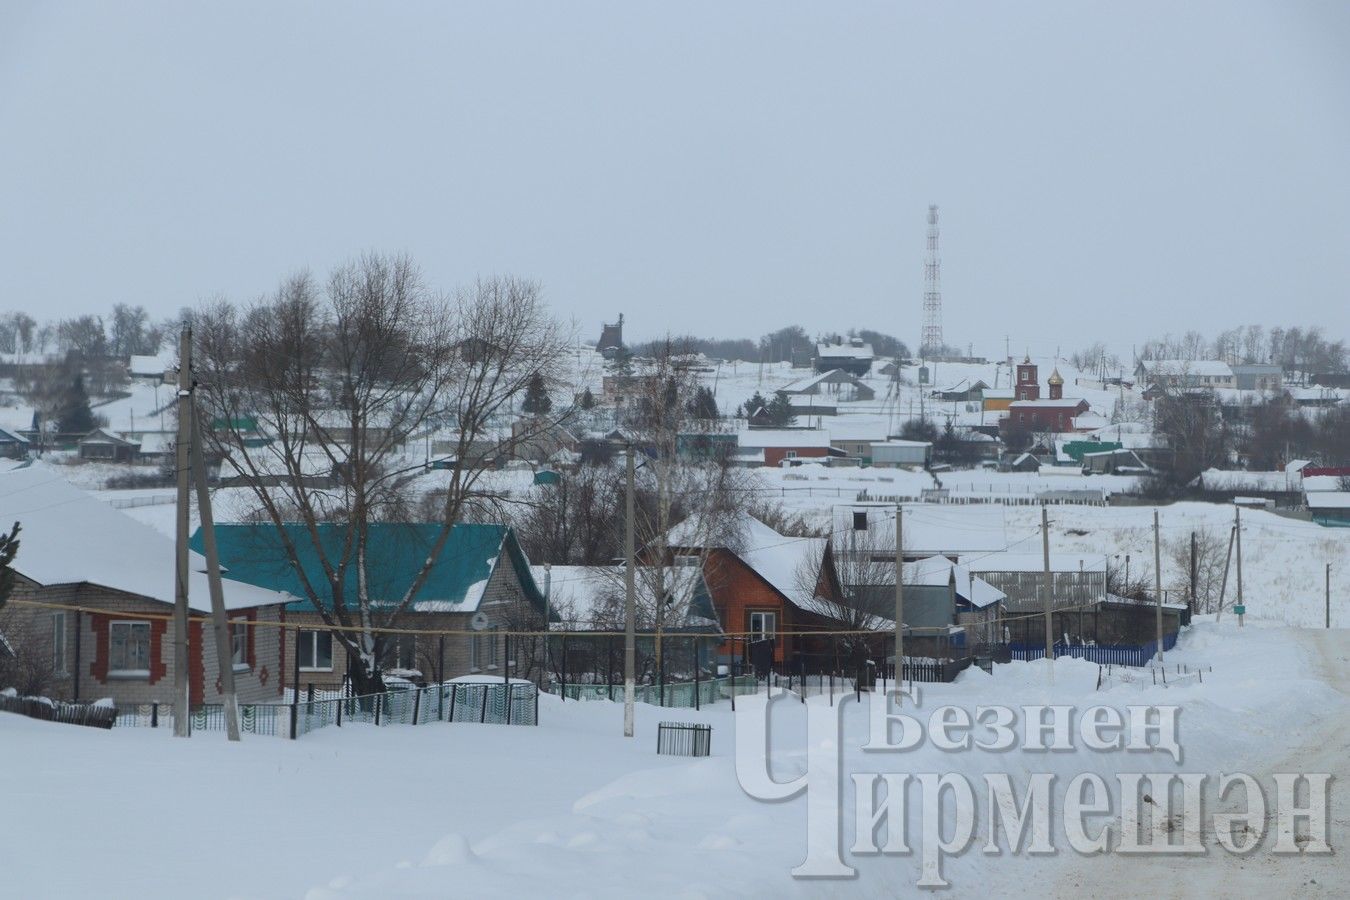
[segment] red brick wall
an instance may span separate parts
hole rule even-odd
[[[828,456],[828,448],[819,447],[801,448],[765,448],[765,465],[776,467],[786,458],[789,451],[795,452],[798,459],[821,458]]]

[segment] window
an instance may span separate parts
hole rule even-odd
[[[798,458],[798,453],[794,450],[787,450],[785,454],[787,459],[794,459]]]
[[[132,676],[149,676],[150,639],[150,626],[148,622],[116,621],[109,624],[109,673],[113,675]]]
[[[299,665],[302,670],[313,671],[332,671],[332,634],[326,631],[313,631],[301,630],[298,641]]]
[[[471,669],[478,670],[488,668],[495,668],[498,664],[498,648],[497,633],[499,626],[492,626],[484,633],[475,635],[471,641],[471,657],[470,661]]]
[[[66,613],[58,612],[52,615],[52,632],[53,636],[52,653],[52,672],[59,674],[66,674]]]
[[[697,555],[691,555],[677,554],[674,558],[675,567],[698,567],[701,561]]]
[[[1023,369],[1025,370],[1021,370],[1019,374],[1022,381],[1029,381],[1030,377],[1030,371]]]
[[[249,626],[245,623],[236,623],[231,626],[232,650],[232,662],[235,669],[248,668],[248,654]]]
[[[416,635],[408,634],[395,635],[389,650],[387,659],[390,668],[406,670],[417,670],[416,645]]]
[[[853,530],[858,531],[868,531],[868,526],[867,515],[866,511],[853,511]]]
[[[751,639],[755,641],[774,638],[776,634],[776,613],[770,612],[757,611],[750,613],[750,625]]]

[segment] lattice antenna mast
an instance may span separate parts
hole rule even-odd
[[[942,306],[940,281],[939,234],[938,206],[929,205],[925,267],[925,288],[923,304],[923,320],[920,355],[926,357],[939,353],[944,345],[942,325]]]

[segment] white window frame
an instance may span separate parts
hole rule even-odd
[[[317,663],[318,658],[317,649],[318,635],[328,635],[330,644],[329,657],[329,664],[325,666],[311,665],[307,666],[301,663],[298,669],[302,672],[333,672],[333,645],[331,633],[323,629],[303,629],[299,631],[299,637],[297,641],[296,653],[300,654],[300,643],[308,639],[310,648],[311,663]]]
[[[790,459],[798,459],[798,452],[795,450],[787,450],[785,453],[785,458]]]
[[[701,559],[699,555],[683,554],[676,554],[674,558],[674,564],[676,568],[695,568],[701,566]]]
[[[53,636],[52,651],[52,668],[54,673],[60,675],[68,674],[66,655],[66,613],[62,611],[52,613],[52,632]]]
[[[753,640],[776,639],[777,612],[768,610],[752,610],[749,614],[749,629]],[[759,627],[755,627],[757,617],[759,621]]]
[[[108,640],[108,678],[149,678],[150,672],[152,647],[151,622],[144,620],[114,620],[109,623]],[[120,627],[125,627],[129,629],[144,629],[146,650],[145,655],[147,666],[143,669],[116,668],[113,661],[114,643],[114,631]]]
[[[246,622],[236,622],[231,624],[231,655],[232,666],[235,671],[246,671],[250,669],[248,661],[248,655],[250,637],[249,626]]]

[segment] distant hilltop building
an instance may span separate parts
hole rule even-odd
[[[839,370],[858,376],[864,376],[870,373],[874,357],[872,346],[858,338],[852,338],[846,342],[830,344],[818,344],[816,348],[815,370],[822,373]]]
[[[611,324],[605,322],[602,326],[602,333],[595,349],[607,359],[612,359],[623,346],[623,329],[624,317],[621,312],[617,323]]]

